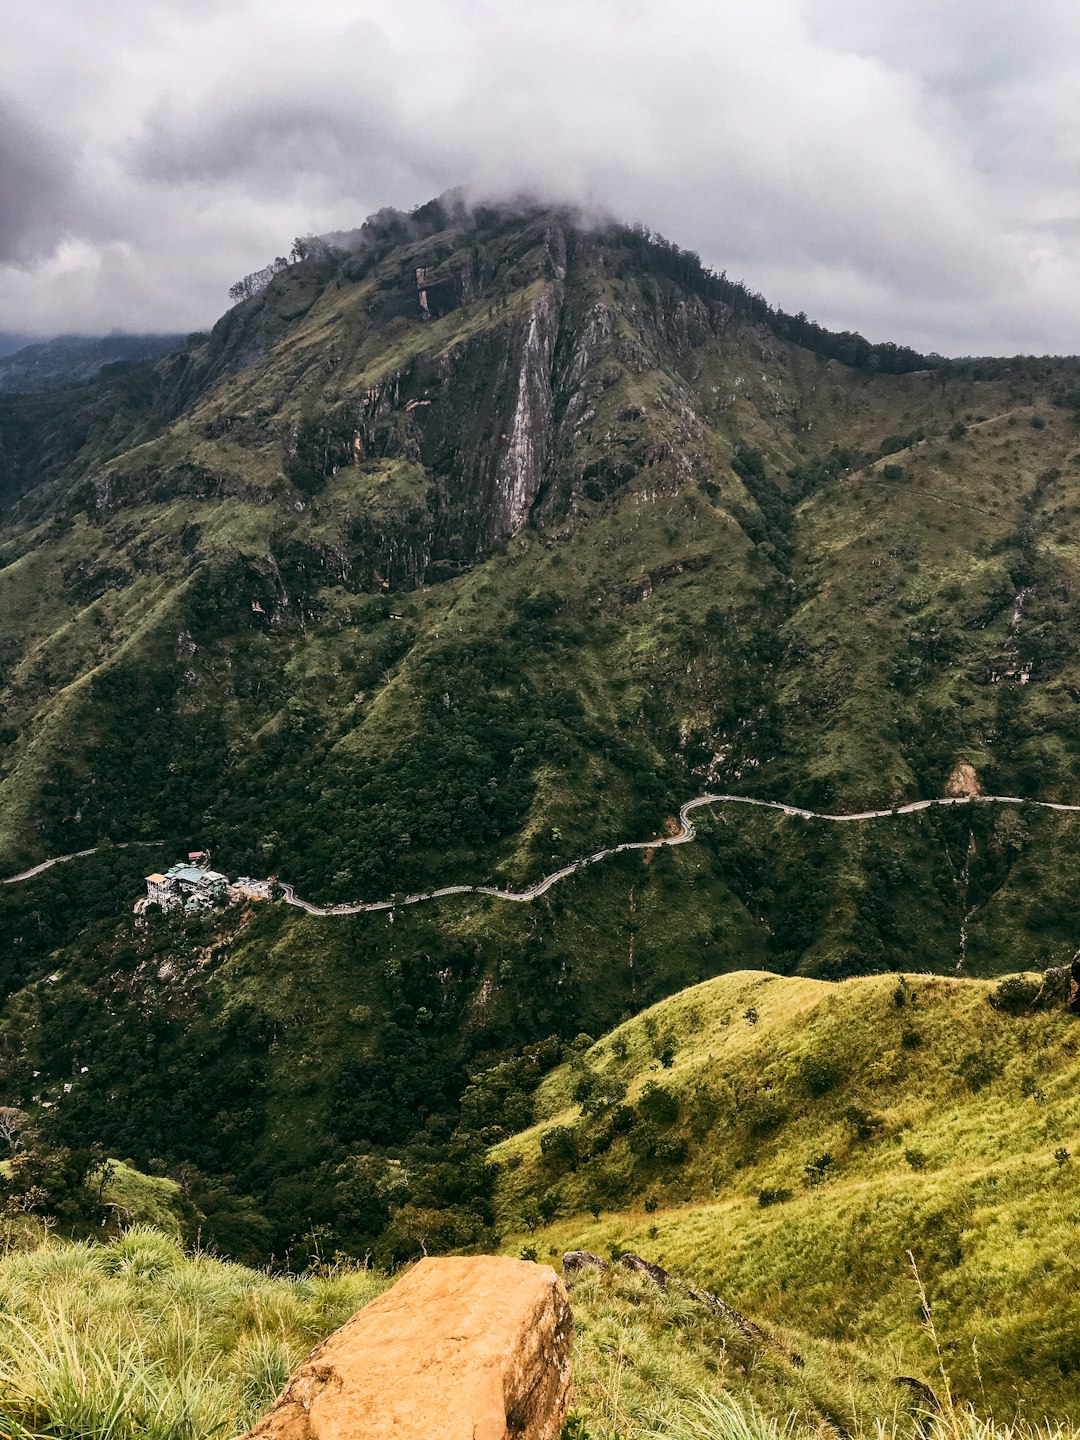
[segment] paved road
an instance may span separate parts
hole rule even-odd
[[[636,842],[626,842],[572,862],[519,892],[481,885],[456,885],[374,902],[358,902],[327,906],[318,906],[298,896],[291,885],[282,885],[285,901],[315,916],[340,916],[383,911],[459,894],[484,895],[511,902],[528,902],[544,894],[560,881],[614,854],[688,843],[696,838],[696,829],[690,817],[692,811],[703,806],[719,804],[736,804],[776,810],[788,816],[839,823],[864,821],[919,812],[937,806],[978,805],[987,804],[1020,806],[1029,805],[1048,810],[1080,813],[1080,804],[1073,805],[1001,796],[952,797],[914,801],[890,808],[848,813],[818,812],[782,802],[725,794],[704,794],[684,803],[679,812],[679,830],[673,835]]]
[[[0,884],[8,885],[30,879],[55,866],[95,854],[103,847],[92,847],[83,850],[45,860],[37,865],[18,874],[0,879]],[[122,849],[145,846],[152,847],[167,842],[146,840],[122,842],[111,845],[111,849]]]
[[[353,902],[321,907],[297,895],[292,884],[281,884],[284,901],[315,916],[344,916],[384,911],[460,894],[478,894],[520,904],[538,898],[564,879],[615,854],[685,844],[697,838],[690,812],[703,806],[733,804],[775,810],[789,816],[836,823],[859,822],[914,813],[941,806],[986,805],[1028,806],[1059,812],[1080,813],[1080,804],[1068,804],[1005,796],[948,797],[915,801],[889,808],[846,813],[818,812],[788,803],[736,795],[707,793],[689,800],[679,810],[679,829],[672,835],[616,845],[571,862],[518,892],[490,886],[463,884],[371,902]],[[47,860],[23,872],[0,880],[5,885],[30,879],[57,865],[94,854],[102,847],[93,847]],[[113,849],[160,845],[162,841],[133,841],[114,844]]]

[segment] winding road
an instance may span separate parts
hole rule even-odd
[[[0,879],[0,884],[6,885],[28,880],[56,866],[97,853],[104,847],[97,846],[48,859],[18,874]],[[139,847],[151,847],[168,843],[160,840],[137,840],[124,842],[114,843],[108,848],[118,850]]]
[[[599,851],[570,863],[519,892],[481,885],[455,885],[375,902],[357,902],[326,906],[318,906],[298,896],[291,885],[282,884],[283,896],[286,902],[315,916],[340,916],[383,911],[459,894],[477,894],[512,902],[528,902],[544,894],[560,881],[613,855],[636,850],[647,850],[688,843],[696,838],[697,832],[690,815],[697,808],[716,804],[735,804],[775,810],[792,817],[840,823],[864,821],[915,813],[934,807],[979,804],[1026,806],[1080,814],[1080,805],[1027,800],[1022,797],[992,796],[966,796],[919,800],[884,809],[847,813],[818,812],[786,803],[737,795],[705,793],[684,803],[679,812],[679,830],[673,835],[635,842],[627,842]]]
[[[935,807],[974,805],[1025,806],[1059,812],[1080,813],[1080,804],[1029,800],[1022,797],[982,795],[923,799],[888,808],[846,813],[819,812],[783,802],[737,795],[705,793],[684,803],[679,810],[679,828],[675,834],[634,842],[625,842],[576,860],[547,875],[520,892],[491,886],[462,884],[371,902],[353,902],[323,907],[299,897],[291,884],[281,883],[282,897],[286,903],[318,917],[346,916],[384,911],[456,895],[477,894],[519,904],[538,898],[562,880],[615,854],[691,843],[698,835],[690,813],[703,806],[733,804],[774,810],[791,817],[837,823],[860,822],[915,813]],[[95,854],[101,847],[94,847],[49,859],[21,873],[0,880],[5,886],[30,879],[55,866]],[[109,847],[115,849],[161,845],[163,841],[126,841]]]

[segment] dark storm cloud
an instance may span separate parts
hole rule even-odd
[[[72,198],[72,174],[48,136],[18,111],[15,106],[0,99],[0,264],[27,265],[51,253],[63,235],[66,213]]]
[[[132,154],[133,169],[148,180],[164,184],[229,185],[239,191],[282,199],[317,180],[334,194],[377,191],[381,185],[391,194],[407,188],[440,186],[445,180],[438,166],[427,163],[422,146],[411,145],[389,109],[361,96],[343,113],[306,99],[284,100],[259,99],[209,115],[204,112],[193,124],[170,122],[156,116]]]
[[[0,225],[0,259],[35,260],[28,270],[0,270],[0,306],[9,325],[43,329],[205,325],[219,311],[229,281],[285,249],[296,232],[349,228],[385,203],[407,208],[461,182],[489,197],[528,189],[648,222],[790,309],[805,309],[827,323],[948,352],[1080,349],[1080,185],[1080,13],[1069,0],[951,0],[900,0],[886,8],[855,0],[631,0],[433,0],[420,11],[379,0],[206,0],[112,1],[107,29],[77,0],[13,0],[22,21],[0,63],[0,77],[40,129],[53,128],[82,159],[77,194],[32,134],[5,146],[16,172]]]

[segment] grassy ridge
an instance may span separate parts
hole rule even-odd
[[[913,1298],[907,1252],[911,1250],[930,1295],[948,1366],[960,1394],[977,1402],[984,1393],[999,1414],[1074,1411],[1080,1403],[1077,1305],[1071,1251],[1080,1208],[1074,1158],[1080,1139],[1074,1096],[1080,1075],[1075,1018],[1061,1011],[1014,1017],[989,1006],[990,984],[922,976],[864,978],[835,985],[743,972],[707,982],[645,1012],[548,1077],[538,1090],[539,1124],[497,1146],[499,1224],[539,1250],[630,1248],[715,1290],[759,1320],[798,1328],[876,1352],[888,1345],[926,1372],[933,1366]]]

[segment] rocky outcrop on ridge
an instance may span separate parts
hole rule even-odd
[[[252,1430],[246,1440],[432,1440],[557,1440],[570,1402],[572,1319],[564,1284],[550,1267],[501,1256],[426,1258],[314,1350],[299,1367],[267,1416]]]

